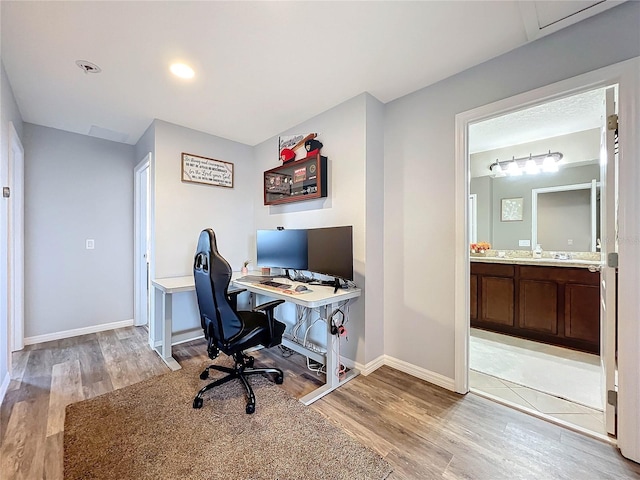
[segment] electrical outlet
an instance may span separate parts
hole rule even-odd
[[[90,250],[95,248],[95,243],[94,239],[86,239],[86,249]]]
[[[519,240],[519,246],[522,247],[530,247],[531,245],[530,240],[528,239],[524,240]]]
[[[567,242],[568,245],[571,246],[573,245],[573,239],[568,239]]]

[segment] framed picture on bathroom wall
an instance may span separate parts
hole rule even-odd
[[[523,197],[517,198],[507,198],[501,199],[501,222],[522,221],[523,219]]]

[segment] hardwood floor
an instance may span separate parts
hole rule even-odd
[[[640,465],[623,458],[613,446],[570,431],[471,394],[463,397],[387,367],[383,367],[366,377],[358,377],[311,406],[387,459],[394,468],[389,480],[444,478],[449,479],[615,479],[640,478]],[[30,346],[13,356],[13,377],[0,410],[0,471],[2,480],[25,479],[62,479],[62,445],[65,405],[135,383],[169,371],[156,354],[149,349],[145,330],[137,326]],[[322,383],[322,378],[307,369],[303,357],[296,355],[284,358],[278,348],[254,353],[256,364],[276,364],[285,371],[284,390],[299,398]],[[203,340],[176,346],[173,353],[181,364],[194,363],[200,365],[207,363]],[[348,462],[348,451],[343,456]]]

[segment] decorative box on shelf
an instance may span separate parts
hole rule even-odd
[[[325,197],[327,196],[327,158],[318,154],[297,161],[293,161],[264,172],[264,205],[273,205]]]

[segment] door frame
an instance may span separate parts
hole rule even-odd
[[[454,322],[455,366],[454,387],[456,392],[464,394],[469,391],[469,380],[470,288],[468,279],[470,274],[467,223],[469,187],[468,133],[470,124],[506,114],[511,111],[529,107],[585,91],[617,84],[619,89],[619,178],[619,242],[618,353],[619,388],[618,405],[618,430],[617,443],[623,455],[640,462],[640,414],[636,407],[636,400],[640,395],[640,376],[637,372],[640,356],[637,340],[640,336],[640,322],[635,321],[640,310],[640,248],[640,222],[635,218],[640,200],[640,140],[637,133],[640,127],[640,57],[628,60],[458,114],[455,120],[456,139],[455,150],[455,253]]]
[[[153,225],[152,219],[151,196],[151,167],[152,153],[150,152],[134,167],[134,326],[149,325],[150,307],[150,286],[152,257],[152,238],[151,229]],[[147,246],[147,254],[148,272],[141,268],[142,261],[141,252],[145,242]],[[146,198],[142,199],[142,183],[145,170],[147,174]],[[145,228],[142,224],[146,208],[146,218],[149,228]],[[147,289],[140,288],[146,277]]]
[[[8,324],[10,329],[9,338],[9,353],[24,349],[24,148],[13,123],[9,121],[9,138],[8,179],[10,190],[8,217],[8,249],[7,266],[8,276],[7,280],[8,294]]]

